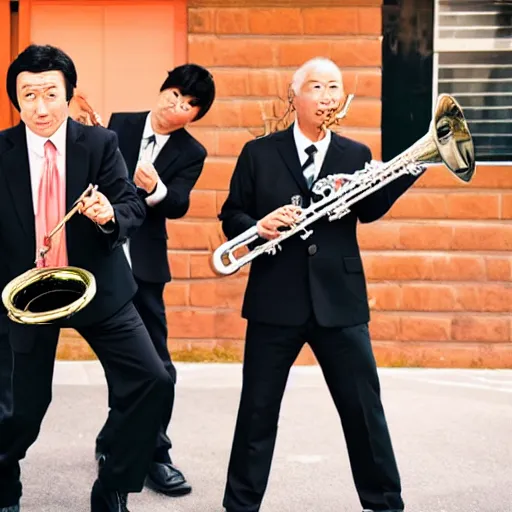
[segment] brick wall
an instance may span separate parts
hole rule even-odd
[[[343,70],[346,90],[357,94],[343,128],[343,134],[370,145],[375,158],[380,158],[381,80],[381,9],[379,0],[283,1],[193,0],[189,2],[189,60],[208,66],[215,76],[218,94],[211,112],[191,130],[208,148],[209,155],[204,171],[192,195],[191,208],[185,219],[168,223],[169,255],[175,280],[165,289],[171,348],[177,360],[238,360],[242,354],[245,323],[239,313],[248,270],[244,269],[234,276],[218,278],[210,269],[211,249],[221,244],[216,216],[225,198],[235,161],[244,143],[262,132],[262,112],[268,113],[277,96],[285,97],[292,71],[310,57],[322,55],[332,58]],[[443,168],[431,169],[398,203],[384,220],[358,229],[372,305],[371,330],[379,363],[389,365],[480,366],[512,366],[511,320],[512,304],[512,167],[479,168],[473,183],[465,188]],[[76,339],[61,345],[59,357],[85,357],[88,353]],[[298,362],[315,362],[307,347]]]

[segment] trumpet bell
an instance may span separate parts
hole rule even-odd
[[[37,268],[31,269],[17,277],[7,284],[2,293],[2,301],[7,311],[8,317],[14,322],[31,325],[49,324],[61,319],[69,318],[89,304],[96,294],[96,280],[91,272],[77,267],[65,267],[51,268]]]

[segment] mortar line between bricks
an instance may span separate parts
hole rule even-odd
[[[234,66],[209,66],[209,70],[214,72],[216,70],[224,71],[245,70],[257,72],[293,72],[297,70],[297,66],[283,66],[273,67],[265,66],[256,68],[245,66],[240,66],[236,65]],[[343,72],[359,72],[370,75],[370,74],[375,73],[375,75],[381,76],[382,72],[380,66],[365,66],[341,66],[340,69]]]
[[[496,319],[505,318],[512,322],[511,316],[510,312],[466,311],[444,311],[432,310],[428,311],[406,310],[381,310],[371,309],[371,313],[393,317],[399,316],[400,317],[463,317],[467,316],[476,317],[484,317]],[[166,306],[166,312],[205,312],[215,316],[219,313],[235,313],[240,316],[240,308],[217,307],[213,308],[210,306],[184,306]]]
[[[195,33],[189,34],[189,45],[190,43],[190,37],[217,40],[238,40],[265,41],[269,40],[274,41],[280,41],[285,43],[296,42],[301,46],[304,42],[315,41],[320,41],[326,44],[343,41],[374,41],[378,42],[382,36],[381,34],[349,34],[345,35],[327,34],[271,34],[248,32],[241,32],[229,34],[225,33],[209,32],[211,33]]]
[[[502,280],[467,280],[441,280],[426,278],[420,276],[416,279],[385,278],[379,279],[366,279],[367,283],[373,287],[385,287],[394,286],[396,287],[409,286],[432,288],[443,286],[455,287],[459,286],[497,286],[512,287],[512,281]],[[242,275],[234,277],[232,276],[227,279],[222,279],[224,276],[215,277],[211,276],[200,278],[189,277],[185,278],[173,278],[173,281],[183,284],[202,283],[200,284],[221,283],[231,283],[246,282],[248,275]]]

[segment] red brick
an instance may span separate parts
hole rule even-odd
[[[411,280],[419,280],[430,281],[434,280],[455,281],[482,281],[486,279],[486,265],[483,257],[471,255],[454,255],[450,254],[428,255],[411,254],[407,252],[401,253],[375,253],[371,252],[363,255],[366,278],[370,281],[392,280],[396,281]]]
[[[399,339],[403,341],[446,341],[450,340],[451,328],[451,317],[437,315],[421,316],[401,316],[400,327],[400,332]]]
[[[232,68],[217,69],[215,68],[210,70],[214,78],[216,91],[216,98],[219,98],[235,96],[245,96],[248,94],[249,74],[249,70],[245,68]]]
[[[303,10],[304,34],[311,35],[347,35],[360,33],[358,9],[354,8],[340,8],[327,7],[323,8],[307,8]]]
[[[380,128],[381,124],[382,105],[380,100],[366,99],[355,99],[351,105],[346,118],[343,121],[343,126],[346,126],[362,128]]]
[[[170,332],[174,338],[215,338],[215,312],[210,310],[174,309],[168,308],[166,314]]]
[[[188,9],[188,33],[211,33],[214,31],[215,9],[203,8],[198,9]]]
[[[512,256],[502,257],[490,257],[485,258],[487,277],[488,280],[493,281],[512,281]]]
[[[340,67],[350,66],[354,67],[361,66],[381,66],[381,44],[378,38],[372,39],[349,38],[341,40],[318,39],[302,40],[282,40],[275,43],[277,50],[277,64],[281,66],[299,66],[310,59],[322,55],[331,59]]]
[[[480,316],[458,316],[453,319],[452,326],[452,333],[451,338],[456,341],[487,342],[506,342],[510,341],[510,318],[482,315]]]
[[[190,259],[190,274],[191,278],[195,279],[202,278],[212,278],[217,276],[213,269],[211,262],[211,254],[191,254]]]
[[[402,305],[402,291],[400,285],[396,284],[387,283],[385,284],[369,284],[368,289],[368,293],[373,309],[381,311],[388,310],[400,310]]]
[[[454,311],[456,302],[456,294],[454,286],[448,285],[430,284],[432,283],[425,284],[420,283],[416,284],[404,284],[402,289],[403,297],[403,310],[418,311]]]
[[[172,277],[177,279],[190,278],[190,254],[181,252],[172,252],[168,251],[168,259],[170,267]]]
[[[227,100],[219,100],[215,101],[211,109],[206,116],[197,122],[194,126],[213,127],[261,127],[264,123],[264,114],[271,111],[271,100],[248,99],[242,100],[229,99]]]
[[[246,8],[230,8],[226,9],[216,9],[215,32],[219,34],[246,34],[249,30],[248,19],[250,10]]]
[[[378,223],[358,224],[357,230],[359,245],[362,250],[381,250],[398,249],[400,245],[399,237],[400,233],[400,227],[398,223],[388,223],[380,222]]]
[[[248,129],[234,129],[230,130],[223,130],[218,132],[218,150],[216,154],[219,156],[238,156],[246,142],[254,139],[254,135],[250,133]]]
[[[217,131],[208,128],[198,127],[190,127],[188,130],[192,136],[194,136],[198,141],[204,145],[209,155],[213,156],[217,154],[218,144],[218,135]]]
[[[204,66],[243,66],[255,68],[256,67],[271,67],[277,64],[275,57],[275,48],[276,42],[272,40],[263,38],[236,38],[227,37],[225,38],[207,35],[190,35],[188,39],[189,56],[189,60],[195,62],[199,62]]]
[[[302,33],[302,18],[300,9],[292,8],[282,8],[266,9],[252,8],[248,10],[249,16],[249,33],[254,34],[290,35]]]
[[[222,207],[228,195],[228,191],[217,191],[216,194],[216,203],[217,211],[220,213]]]
[[[377,340],[394,340],[398,339],[400,330],[400,317],[395,315],[390,315],[382,313],[371,313],[371,320],[369,324],[370,332],[372,339]]]
[[[240,310],[246,286],[247,278],[243,276],[228,277],[220,279],[199,281],[193,281],[190,286],[190,305],[195,306],[218,308],[230,308]]]
[[[215,191],[193,190],[192,189],[190,201],[190,207],[185,218],[216,218],[217,214],[216,205],[216,195]]]
[[[512,188],[512,174],[510,166],[501,167],[497,166],[488,167],[484,166],[478,166],[471,182],[467,184],[458,179],[443,165],[439,164],[428,168],[421,178],[416,182],[415,186],[420,187],[445,188],[456,188],[460,189],[471,188],[500,189],[508,189]]]
[[[245,336],[246,324],[246,320],[242,318],[239,312],[218,312],[215,319],[215,329],[216,337],[220,338],[235,339],[243,339]]]
[[[356,95],[356,97],[371,97],[381,99],[382,75],[380,69],[370,70],[362,70],[342,70],[344,87],[346,93],[352,93]]]
[[[232,174],[236,164],[236,158],[226,158],[208,157],[202,172],[199,178],[195,188],[199,190],[228,190]]]
[[[216,247],[220,238],[218,221],[173,221],[167,223],[167,230],[169,234],[168,248],[173,249],[184,249],[211,250],[212,247]]]
[[[512,251],[512,225],[488,222],[484,224],[458,225],[454,226],[453,241],[453,249],[466,250],[479,250]]]
[[[500,198],[499,194],[458,193],[447,195],[447,212],[449,218],[460,219],[498,219],[500,216]]]
[[[453,368],[512,368],[512,343],[486,343],[464,342],[446,342],[442,343],[432,342],[386,342],[376,341],[373,347],[378,366],[406,367]]]
[[[167,306],[185,306],[189,304],[189,284],[178,280],[174,280],[165,285],[164,292],[164,301]]]
[[[372,153],[372,158],[376,160],[381,160],[381,133],[380,129],[358,129],[349,127],[345,128],[343,125],[337,132],[344,136],[364,144],[368,146]]]
[[[503,194],[502,195],[502,211],[501,218],[504,219],[512,219],[512,193],[505,193]]]
[[[430,224],[410,223],[412,224],[403,223],[399,225],[399,239],[400,247],[404,249],[425,250],[443,250],[450,249],[452,245],[453,230],[452,226]]]
[[[446,195],[438,193],[418,193],[412,192],[405,194],[399,198],[390,211],[387,216],[390,218],[418,219],[441,218],[446,218]]]
[[[382,32],[382,8],[380,4],[378,7],[369,8],[371,7],[361,8],[357,9],[358,14],[358,18],[359,34],[364,34],[381,36]]]

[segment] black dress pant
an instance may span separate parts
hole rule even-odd
[[[99,473],[99,477],[105,488],[122,492],[140,492],[153,454],[154,440],[160,425],[162,405],[168,401],[172,388],[169,376],[155,350],[145,327],[131,301],[109,319],[77,330],[85,338],[97,355],[105,370],[116,402],[116,432],[110,446],[109,454]],[[52,326],[40,326],[33,350],[27,353],[14,352],[14,361],[12,386],[13,408],[11,413],[0,421],[0,508],[15,505],[22,495],[19,461],[24,458],[28,449],[38,437],[40,426],[52,398],[52,380],[59,329]]]
[[[167,402],[163,404],[161,422],[156,441],[153,460],[157,462],[172,462],[169,454],[172,444],[167,434],[167,430],[172,416],[175,394],[174,390],[177,376],[176,369],[172,362],[167,345],[167,325],[163,295],[165,283],[150,283],[136,279],[138,289],[133,301],[136,308],[149,333],[152,342],[157,353],[172,381],[172,392]],[[109,392],[109,406],[111,410],[104,426],[98,435],[96,443],[97,452],[104,453],[108,452],[110,441],[115,433],[116,409],[115,396]]]
[[[363,508],[378,511],[403,510],[400,479],[380,397],[380,387],[367,324],[344,328],[322,328],[313,321],[302,327],[277,326],[248,322],[243,369],[243,385],[231,454],[223,503],[228,512],[258,512],[267,486],[276,437],[281,403],[290,369],[306,341],[310,344],[321,368],[341,420],[354,481]]]

